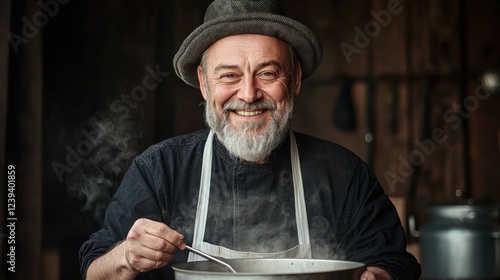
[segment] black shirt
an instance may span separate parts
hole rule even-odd
[[[298,146],[313,258],[349,260],[383,268],[396,279],[418,279],[420,275],[420,266],[414,257],[406,251],[405,235],[395,208],[366,164],[350,151],[336,144],[295,132]],[[290,156],[290,142],[287,138],[271,155],[267,163],[259,164],[240,161],[231,157],[216,136],[214,140],[210,197],[205,236],[205,241],[240,251],[284,251],[298,244]],[[92,235],[90,239],[82,245],[80,252],[82,275],[93,260],[106,252],[118,242],[124,239],[132,225],[139,217],[163,222],[185,236],[187,245],[192,242],[200,181],[203,151],[209,130],[203,130],[194,133],[169,139],[151,147],[136,158],[126,174],[107,210],[103,228]],[[175,260],[164,268],[140,275],[137,279],[173,279],[172,264],[187,261],[188,252],[178,250],[175,254]]]

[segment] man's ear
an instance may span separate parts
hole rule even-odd
[[[197,68],[197,74],[199,82],[200,90],[202,94],[204,99],[207,100],[207,91],[206,87],[205,76],[202,69],[201,65],[200,64]]]
[[[300,60],[296,60],[295,67],[295,85],[294,83],[295,90],[295,96],[298,96],[300,93],[302,78],[302,72]]]

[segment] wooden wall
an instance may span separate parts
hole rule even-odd
[[[500,203],[500,96],[483,92],[478,79],[486,69],[500,68],[500,4],[494,0],[433,1],[429,0],[373,0],[369,1],[321,0],[315,1],[291,0],[283,2],[286,12],[318,33],[324,48],[324,59],[317,72],[304,82],[302,92],[298,99],[294,126],[296,130],[334,141],[352,150],[370,165],[389,195],[400,203],[403,217],[423,210],[428,204],[463,201],[467,199]],[[91,211],[83,211],[84,201],[70,179],[84,163],[77,163],[60,178],[53,168],[55,162],[68,166],[69,149],[81,148],[87,132],[94,128],[89,120],[103,120],[113,104],[122,104],[131,115],[126,120],[129,128],[139,126],[142,134],[132,138],[131,155],[160,140],[205,127],[201,95],[176,78],[172,66],[172,58],[185,37],[201,23],[209,0],[175,1],[63,1],[36,35],[16,53],[10,45],[5,29],[22,34],[23,16],[32,21],[34,13],[43,9],[37,1],[12,1],[0,0],[1,8],[0,69],[0,167],[5,168],[5,162],[17,164],[33,182],[20,180],[18,187],[28,191],[19,202],[38,229],[29,237],[27,228],[21,229],[35,251],[25,247],[19,256],[31,256],[23,269],[36,275],[29,279],[79,279],[77,251],[80,245],[99,224]],[[163,75],[156,86],[130,102],[135,87],[142,85],[145,76],[157,70]],[[34,133],[20,133],[34,127]],[[120,180],[116,173],[112,181]],[[39,255],[45,256],[43,265]]]
[[[411,196],[418,209],[432,203],[459,202],[472,197],[477,201],[500,201],[498,188],[500,177],[495,174],[500,166],[500,153],[498,143],[500,96],[490,95],[480,88],[478,77],[487,69],[499,67],[500,59],[499,39],[497,38],[499,9],[497,1],[387,1],[375,0],[370,2],[323,1],[307,4],[295,13],[307,12],[301,18],[318,32],[324,44],[325,56],[318,72],[308,80],[298,103],[296,129],[335,141],[351,149],[371,165],[388,194],[395,197]],[[337,100],[341,100],[342,88],[346,76],[352,81],[351,93],[357,127],[351,130],[342,129],[333,119]],[[372,132],[374,140],[370,146],[365,140],[366,132]],[[353,47],[352,52],[347,52],[340,46],[345,43]],[[305,17],[312,13],[315,17]]]

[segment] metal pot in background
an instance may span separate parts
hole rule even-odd
[[[295,279],[324,280],[328,279],[343,280],[358,280],[365,266],[361,263],[346,261],[327,260],[315,259],[229,259],[225,261],[238,272],[236,273],[228,272],[225,268],[213,262],[207,261],[190,262],[173,265],[176,280],[222,280],[226,279],[249,280]]]
[[[435,205],[427,208],[427,220],[421,227],[419,233],[412,229],[412,235],[420,238],[422,273],[422,279],[500,279],[500,226],[499,219],[500,207],[484,205]],[[411,226],[415,223],[410,221]]]

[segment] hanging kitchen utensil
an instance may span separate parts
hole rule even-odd
[[[396,134],[398,131],[398,125],[399,127],[398,118],[398,110],[399,102],[398,87],[398,83],[397,81],[393,81],[390,86],[390,103],[391,101],[390,107],[391,105],[390,112],[391,116],[390,118],[389,127],[392,134]]]
[[[367,145],[367,153],[366,160],[368,165],[373,168],[375,159],[375,108],[374,110],[375,102],[375,82],[372,74],[370,74],[367,82],[368,84],[368,89],[366,105],[366,130],[364,139]]]
[[[430,111],[430,88],[432,83],[431,78],[427,75],[423,75],[421,82],[421,91],[422,103],[422,107],[420,115],[420,139],[427,139],[430,135],[430,121],[429,117]],[[413,166],[413,172],[410,174],[409,181],[406,195],[407,199],[406,208],[407,217],[412,217],[416,215],[417,201],[416,199],[417,195],[417,188],[421,174],[421,165]],[[414,236],[408,234],[407,236],[409,241],[413,241]],[[413,221],[407,221],[408,228],[410,225]]]
[[[333,116],[333,121],[336,126],[342,130],[347,131],[353,131],[356,127],[356,119],[353,101],[352,102],[351,89],[352,81],[347,77],[341,77],[341,87],[340,92],[334,107]]]
[[[376,101],[375,92],[376,94],[376,85],[374,67],[374,48],[372,43],[367,49],[366,63],[367,67],[367,80],[366,78],[367,86],[366,109],[366,114],[365,118],[366,122],[366,127],[364,139],[367,145],[366,157],[366,161],[369,167],[374,168],[375,160],[376,137],[375,133],[376,129],[376,121],[375,108],[374,108]]]

